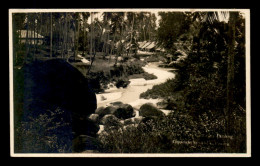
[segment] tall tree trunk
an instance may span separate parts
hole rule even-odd
[[[33,42],[34,46],[33,53],[33,60],[35,60],[35,55],[36,43],[35,40],[36,42],[35,36],[36,38],[35,31],[36,31],[35,28],[35,17],[36,19],[35,15],[37,14],[34,14],[33,21],[33,39],[34,37]]]
[[[89,74],[93,64],[95,57],[95,52],[94,55],[92,50],[93,48],[93,40],[92,42],[93,38],[93,32],[94,34],[93,29],[94,31],[93,24],[93,13],[91,13],[91,42],[90,40],[91,44],[91,47],[90,52],[91,50],[90,56],[91,63],[89,68],[87,74]],[[93,56],[92,58],[91,56],[93,54]]]
[[[61,30],[60,28],[61,40],[61,56],[63,60],[64,58],[64,43],[65,39],[64,41],[65,32],[64,34],[64,29],[65,21],[63,26],[62,22],[61,21],[61,28],[60,26]],[[64,16],[64,20],[65,20],[65,14]]]
[[[67,31],[66,38],[67,36],[66,44],[67,56],[66,60],[68,61],[68,60],[70,56],[70,50],[69,49],[71,48],[70,43],[69,32],[70,34],[70,20],[69,17],[67,21],[68,21],[67,25],[67,27],[66,31],[67,29],[66,33]]]
[[[85,44],[86,44],[85,39],[85,35],[86,31],[85,33],[86,29],[86,27],[85,23],[86,25],[85,20],[83,17],[83,51],[82,55],[85,56]]]
[[[145,27],[144,18],[143,20],[143,29],[144,37],[144,41],[146,41],[146,36]]]
[[[78,21],[77,34],[77,40],[76,53],[76,57],[78,55],[79,41],[79,37],[80,31],[79,33],[80,29],[80,23],[79,19],[80,21],[80,17],[78,14]]]
[[[103,57],[104,60],[105,58],[105,52],[106,40],[104,38],[103,41],[102,52],[101,50]]]
[[[106,53],[106,57],[107,56],[109,51],[109,47],[108,43],[110,35],[109,36],[109,32],[107,35],[106,46],[106,51],[105,49]]]
[[[50,58],[52,58],[52,13],[50,13]]]
[[[112,45],[113,43],[111,50],[109,58],[109,64],[111,60],[111,55],[113,54],[115,42],[115,33],[113,36],[113,40]]]
[[[74,63],[76,60],[76,53],[77,55],[76,51],[77,53],[76,49],[77,45],[76,41],[77,43],[77,38],[76,25],[76,21],[73,23],[75,23],[74,32]]]
[[[41,21],[39,34],[43,35],[42,32],[42,24],[43,26],[42,21],[42,13],[40,13],[40,15]],[[40,40],[43,42],[43,39]],[[41,42],[41,44],[42,44],[42,43]],[[41,46],[41,48],[42,48],[42,47]]]
[[[29,26],[28,28],[29,24],[29,14],[27,14],[27,19],[26,32],[26,45],[25,43],[26,47],[26,53],[24,59],[24,63],[26,63],[28,54],[29,52],[29,45],[28,41],[29,43],[28,39],[29,31]]]
[[[39,38],[39,31],[38,20],[37,18],[37,23],[36,30],[37,34],[36,45],[36,52],[38,52],[38,48]]]
[[[20,34],[19,40],[20,38],[19,43],[20,47],[21,46],[22,34],[21,28],[19,31],[20,32],[19,36]]]
[[[127,57],[131,49],[132,38],[133,36],[132,37],[133,32],[134,20],[134,13],[133,15],[132,26],[131,31],[130,44],[129,48],[127,52]]]
[[[122,55],[121,54],[123,49],[122,46],[123,48],[122,44],[123,46],[122,39],[122,31],[123,31],[121,28],[120,35],[120,46],[119,44],[120,48],[119,50],[118,48],[117,54],[115,58],[115,62],[114,66],[116,66],[118,61],[118,57]]]
[[[227,122],[227,130],[229,133],[231,124],[231,120],[230,118],[233,112],[234,106],[234,84],[234,58],[235,50],[234,52],[235,46],[235,25],[238,13],[236,12],[230,12],[229,29],[228,33],[229,37],[228,48],[228,57],[227,82],[227,106],[226,110]]]
[[[91,58],[91,57],[93,49],[93,14],[91,11],[91,33],[90,46],[90,60]]]
[[[65,48],[64,46],[66,52],[65,57],[66,60],[68,56],[68,17],[66,12],[65,25],[65,35],[64,33],[65,39],[65,46],[64,44]]]

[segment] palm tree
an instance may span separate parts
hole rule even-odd
[[[120,39],[119,44],[120,48],[117,48],[117,53],[115,59],[115,64],[113,65],[117,65],[117,61],[119,56],[122,54],[123,48],[122,38],[123,32],[125,28],[125,24],[126,26],[124,19],[125,13],[123,12],[116,12],[118,13],[113,13],[113,18],[112,16],[111,23],[112,29],[116,30],[115,31],[115,34],[118,30],[120,37]]]
[[[234,94],[234,67],[235,69],[234,63],[234,59],[235,51],[234,53],[235,45],[235,26],[239,13],[237,12],[208,12],[206,13],[196,13],[194,16],[193,21],[197,18],[201,21],[207,22],[211,24],[215,21],[220,21],[222,17],[223,18],[227,20],[228,19],[229,28],[228,33],[229,38],[228,43],[228,52],[227,71],[227,103],[226,108],[224,111],[226,118],[226,122],[227,120],[226,127],[228,133],[230,128],[230,126],[229,128],[231,122],[230,119],[230,115],[231,117],[235,105],[233,96]]]
[[[90,15],[91,14],[87,12],[83,12],[85,13],[82,13],[83,25],[83,53],[82,53],[84,57],[85,53],[84,53],[86,46],[86,22]]]
[[[50,13],[50,58],[52,58],[52,30],[53,26],[52,21],[52,13]]]
[[[236,21],[238,17],[238,12],[230,12],[229,15],[230,15],[229,20],[229,33],[228,31],[229,36],[228,49],[228,67],[227,72],[228,70],[227,77],[227,111],[229,115],[231,115],[233,111],[235,105],[233,96],[234,94],[234,67],[235,69],[234,63],[234,59],[235,51],[234,53],[235,43],[235,27]],[[227,122],[230,123],[230,121]],[[228,126],[230,125],[228,124],[227,124]]]
[[[135,19],[135,13],[128,13],[128,17],[132,17],[132,23],[131,30],[130,43],[129,48],[127,52],[127,57],[130,51],[132,42],[133,34],[134,25]]]
[[[94,46],[93,41],[94,27],[94,21],[93,23],[94,15],[97,13],[91,12],[90,16],[91,14],[91,38],[90,43],[91,47],[90,50],[90,54],[91,63],[89,68],[87,72],[88,75],[92,67],[95,57],[96,53],[95,52],[95,44]],[[93,53],[93,57],[91,57],[91,56]],[[94,51],[93,49],[94,47]]]
[[[29,43],[28,39],[29,31],[29,19],[30,15],[28,13],[26,16],[26,21],[27,19],[26,24],[26,53],[24,59],[24,63],[26,63],[28,54],[29,54]]]

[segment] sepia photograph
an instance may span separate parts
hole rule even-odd
[[[9,9],[9,80],[10,102],[10,157],[251,157],[251,126],[250,61],[250,9],[111,9]]]

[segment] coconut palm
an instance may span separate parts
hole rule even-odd
[[[226,116],[226,120],[227,122],[226,124],[227,132],[229,132],[230,120],[230,114],[231,116],[235,106],[234,99],[234,68],[235,68],[234,64],[234,60],[235,50],[234,52],[235,46],[235,30],[236,32],[235,25],[238,18],[239,12],[228,12],[224,11],[226,12],[198,12],[194,14],[193,19],[193,20],[197,20],[196,19],[200,21],[209,23],[209,25],[214,23],[216,21],[228,21],[229,26],[228,33],[229,39],[227,43],[228,49],[227,71],[227,101],[226,108],[224,112]]]

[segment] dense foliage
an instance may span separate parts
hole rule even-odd
[[[232,136],[227,136],[223,130],[225,123],[223,117],[216,118],[211,112],[205,113],[200,116],[198,120],[194,120],[194,118],[185,112],[174,112],[166,116],[159,118],[154,118],[147,121],[139,123],[137,127],[132,125],[126,127],[116,128],[109,128],[98,137],[101,143],[100,150],[101,152],[126,153],[190,153],[207,152],[211,153],[222,152],[232,152],[243,151],[245,145],[242,140],[237,140]],[[238,143],[240,147],[236,148]]]
[[[167,80],[164,84],[157,85],[140,95],[141,99],[160,98],[165,109],[171,110],[170,114],[166,116],[161,110],[149,104],[145,104],[138,109],[141,117],[136,124],[132,118],[135,110],[129,105],[119,108],[112,106],[95,110],[98,125],[104,125],[104,130],[98,137],[98,147],[100,152],[117,153],[182,153],[215,152],[242,153],[246,152],[246,113],[245,54],[245,20],[241,14],[230,18],[229,22],[220,21],[214,12],[191,13],[187,12],[159,12],[161,18],[159,28],[155,31],[155,15],[150,13],[128,13],[118,12],[116,13],[104,13],[104,22],[96,19],[89,24],[87,22],[88,17],[94,18],[92,13],[77,13],[35,14],[16,15],[14,21],[14,46],[15,65],[22,65],[26,57],[35,58],[36,49],[41,46],[34,46],[27,41],[23,44],[19,43],[17,29],[33,29],[39,31],[46,35],[47,46],[46,50],[50,51],[49,45],[54,44],[53,48],[57,55],[70,57],[69,51],[73,52],[75,63],[78,50],[82,51],[82,55],[86,57],[85,52],[94,56],[90,58],[92,70],[84,74],[88,79],[90,85],[96,93],[103,92],[111,82],[118,88],[125,88],[130,83],[129,79],[134,78],[157,79],[154,75],[145,73],[142,67],[148,62],[164,61],[169,52],[174,60],[167,66],[173,68],[176,75],[174,79]],[[58,108],[54,110],[49,110],[33,118],[29,116],[27,122],[15,118],[15,136],[18,141],[15,148],[20,152],[72,152],[72,132],[71,125],[63,118],[67,116],[63,110]],[[132,58],[128,55],[131,49],[136,50],[138,41],[153,40],[157,37],[157,43],[166,50],[167,54],[160,56],[153,55],[145,57],[142,62],[136,54]],[[88,124],[84,123],[77,123],[78,130],[84,130]],[[230,74],[233,70],[234,78],[230,84]],[[21,102],[15,109],[22,110],[23,106]],[[103,56],[96,56],[96,52],[102,52]],[[232,100],[227,97],[232,90]],[[15,100],[24,100],[19,95]],[[54,22],[50,27],[48,21]],[[56,38],[50,42],[50,37]],[[234,56],[234,61],[229,57]],[[232,102],[232,107],[227,103]],[[14,114],[22,114],[20,111]],[[110,65],[112,59],[114,64]],[[26,17],[27,21],[22,22]],[[49,31],[53,32],[52,37]],[[127,43],[131,44],[127,48]],[[106,58],[110,54],[109,60]]]
[[[235,21],[235,35],[230,37],[230,30],[234,25],[216,20],[212,19],[214,21],[199,20],[198,15],[211,17],[212,13],[191,14],[177,13],[161,13],[162,18],[158,32],[158,39],[169,51],[174,53],[177,49],[186,53],[187,57],[177,63],[170,64],[176,69],[176,75],[175,79],[169,80],[163,84],[157,85],[139,96],[145,98],[163,98],[167,108],[175,111],[167,116],[150,120],[140,124],[136,127],[132,126],[121,130],[112,130],[100,137],[102,143],[106,152],[149,152],[153,153],[160,152],[174,152],[178,153],[185,152],[233,152],[246,152],[246,123],[245,100],[245,20],[240,14]],[[229,49],[235,49],[234,70],[234,77],[233,88],[234,92],[233,107],[227,111],[227,95],[228,59],[230,55]],[[231,38],[235,36],[235,45],[230,45]],[[176,42],[182,43],[182,47],[178,46]],[[184,45],[182,41],[187,41]]]
[[[46,113],[41,114],[36,118],[28,117],[29,121],[21,121],[20,126],[16,130],[16,139],[17,141],[15,145],[16,152],[21,153],[57,153],[57,152],[61,153],[72,152],[72,141],[73,137],[72,133],[70,117],[65,113],[65,111],[59,108],[52,110],[47,110]]]

